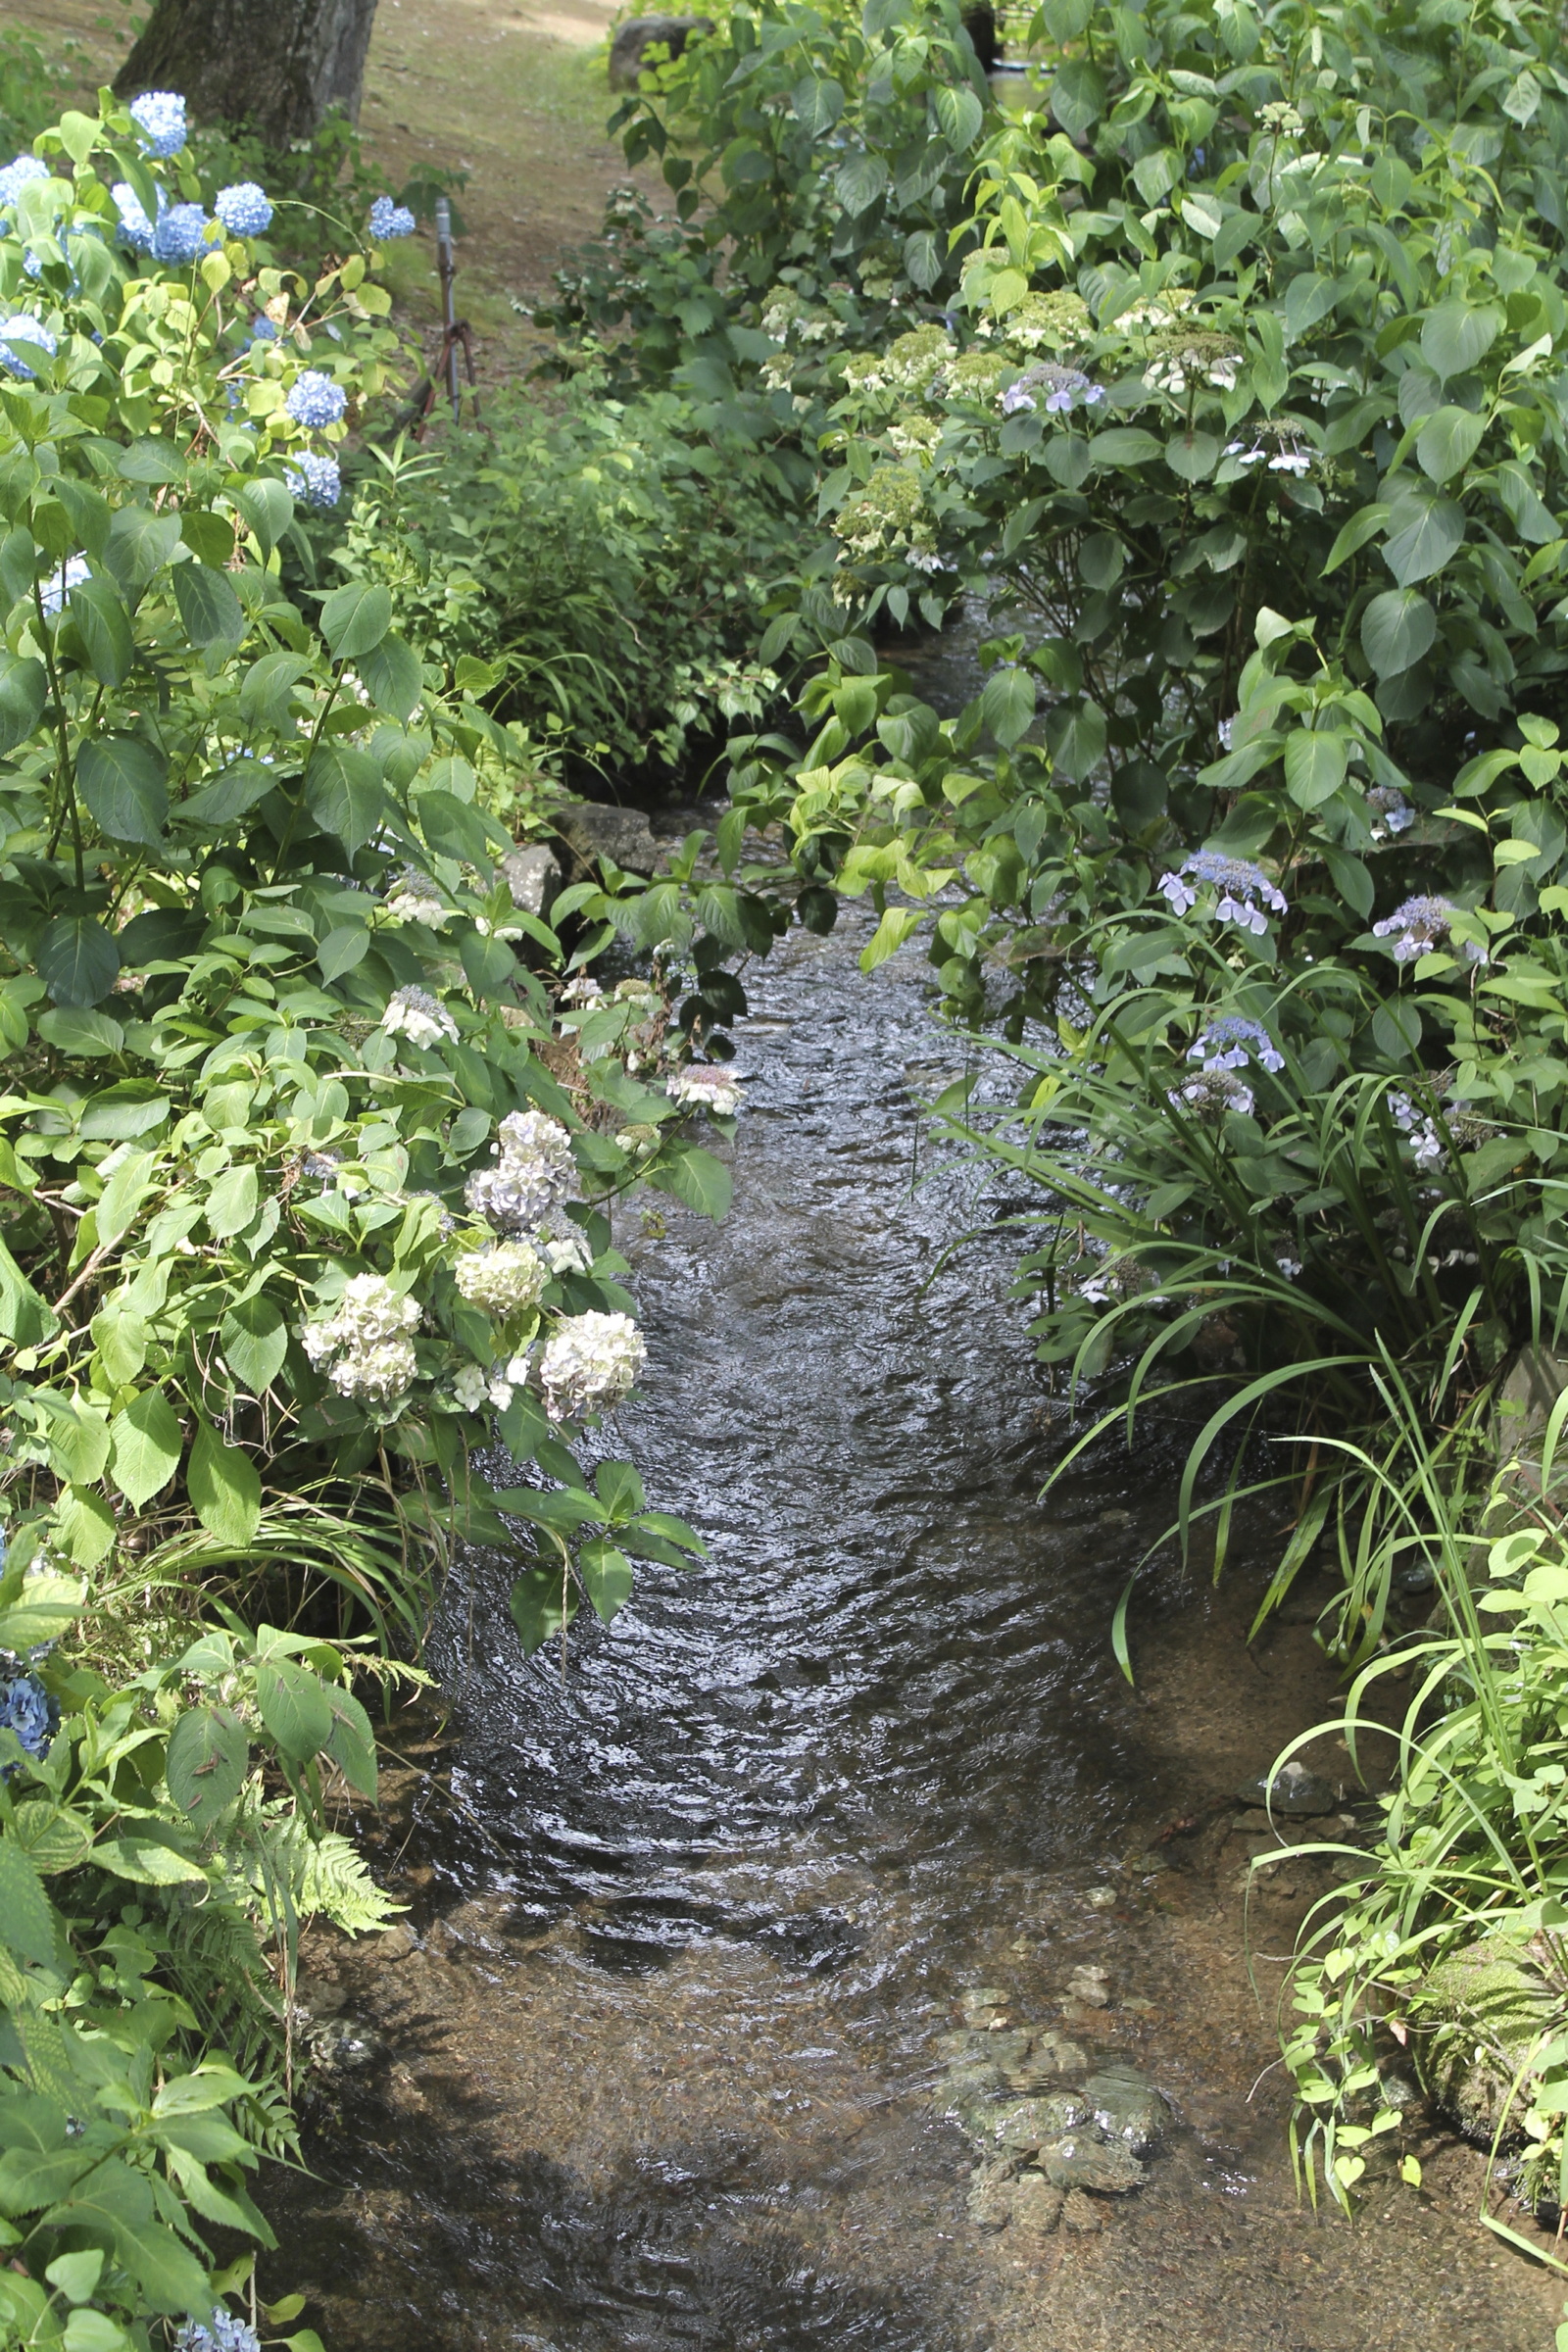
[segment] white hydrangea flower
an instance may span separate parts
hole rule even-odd
[[[526,1351],[511,1358],[501,1373],[491,1378],[487,1385],[486,1394],[490,1402],[499,1410],[503,1411],[511,1404],[514,1391],[523,1385],[527,1377],[529,1357]]]
[[[436,885],[428,877],[412,871],[404,874],[395,890],[384,900],[384,912],[395,923],[416,922],[440,930],[451,917],[452,910],[443,902]]]
[[[456,1041],[459,1035],[457,1023],[438,999],[423,989],[411,986],[397,990],[389,1002],[379,1026],[389,1034],[406,1036],[415,1046],[431,1047],[444,1039]]]
[[[503,1318],[516,1314],[537,1303],[548,1278],[548,1269],[536,1250],[524,1242],[504,1242],[490,1249],[465,1255],[456,1266],[456,1283],[462,1298],[490,1315]]]
[[[675,1102],[686,1107],[704,1109],[720,1116],[734,1115],[742,1100],[738,1081],[724,1066],[708,1063],[693,1063],[678,1069],[667,1081],[666,1092]]]
[[[484,1371],[478,1364],[470,1361],[461,1366],[453,1380],[452,1387],[454,1398],[460,1409],[470,1414],[479,1411],[487,1400],[488,1385]]]
[[[539,1111],[514,1112],[502,1121],[495,1163],[469,1177],[465,1193],[468,1207],[502,1233],[533,1234],[561,1202],[576,1196],[576,1171],[567,1131],[560,1122]]]
[[[590,1312],[563,1318],[543,1349],[539,1376],[551,1415],[557,1419],[577,1418],[587,1411],[611,1407],[629,1394],[644,1361],[647,1347],[636,1323],[624,1313]]]
[[[537,1247],[545,1257],[553,1274],[588,1271],[592,1263],[592,1250],[584,1230],[558,1207],[552,1210],[543,1221],[535,1238]]]
[[[417,1301],[397,1292],[383,1276],[368,1274],[352,1277],[334,1313],[311,1320],[298,1334],[309,1359],[318,1369],[326,1365],[331,1385],[344,1396],[381,1408],[395,1405],[412,1386],[417,1367],[410,1334],[420,1326],[421,1312]]]

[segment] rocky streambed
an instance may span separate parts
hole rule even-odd
[[[1563,2293],[1476,2224],[1482,2160],[1413,2105],[1402,2143],[1424,2167],[1419,2193],[1381,2174],[1353,2226],[1296,2195],[1274,2020],[1285,1963],[1301,1919],[1371,1833],[1372,1805],[1331,1737],[1303,1752],[1303,1811],[1259,1807],[1260,1778],[1285,1742],[1332,1711],[1336,1691],[1310,1637],[1313,1592],[1249,1644],[1263,1558],[1220,1584],[1160,1547],[1186,1433],[1104,1453],[1042,1503],[1062,1430],[1008,1292],[1017,1241],[962,1170],[934,1170],[917,1104],[956,1074],[961,1050],[928,1023],[918,965],[861,978],[855,912],[830,939],[792,938],[762,972],[738,1041],[747,1085],[732,1216],[716,1231],[664,1200],[620,1222],[651,1343],[644,1396],[616,1434],[658,1502],[701,1528],[710,1554],[696,1575],[651,1570],[613,1628],[575,1630],[570,1656],[519,1660],[505,1611],[512,1562],[472,1559],[451,1586],[433,1653],[451,1717],[393,1771],[377,1864],[409,1914],[378,1946],[312,1945],[302,2002],[326,2068],[309,2177],[273,2183],[268,2287],[300,2286],[334,2352],[1546,2352]],[[1130,1689],[1110,1658],[1109,1620],[1128,1574],[1152,1544]]]

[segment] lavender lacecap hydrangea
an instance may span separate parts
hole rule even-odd
[[[1255,1103],[1252,1090],[1230,1067],[1217,1063],[1206,1064],[1199,1076],[1169,1095],[1170,1102],[1188,1110],[1200,1119],[1218,1121],[1231,1111],[1245,1116],[1250,1114]]]
[[[1365,805],[1374,821],[1374,832],[1396,836],[1409,828],[1415,822],[1415,813],[1397,787],[1386,784],[1367,791]]]
[[[1448,941],[1455,908],[1446,900],[1431,894],[1418,894],[1407,899],[1391,914],[1372,926],[1373,937],[1389,940],[1396,963],[1409,963],[1428,954],[1440,952]],[[1481,960],[1481,952],[1471,943],[1463,951],[1471,961]]]
[[[1186,857],[1179,868],[1161,875],[1158,888],[1176,915],[1185,915],[1196,906],[1202,892],[1215,891],[1214,916],[1221,921],[1232,921],[1256,937],[1268,930],[1266,910],[1281,914],[1288,912],[1288,902],[1263,869],[1254,862],[1202,849]]]
[[[1262,1024],[1241,1015],[1225,1015],[1205,1026],[1188,1052],[1187,1059],[1200,1062],[1205,1073],[1220,1069],[1235,1071],[1245,1069],[1251,1060],[1267,1071],[1276,1072],[1284,1068],[1284,1058]]]
[[[1050,415],[1067,414],[1077,407],[1094,408],[1106,402],[1106,391],[1081,370],[1053,363],[1039,363],[1031,367],[1002,393],[1000,405],[1004,414],[1009,416],[1042,408]]]
[[[174,2338],[174,2352],[260,2352],[260,2339],[250,2325],[221,2305],[215,2307],[208,2322],[199,2321],[193,2316],[188,2318]]]

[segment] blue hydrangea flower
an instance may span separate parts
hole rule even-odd
[[[1225,1015],[1206,1026],[1190,1049],[1187,1059],[1201,1062],[1205,1073],[1219,1069],[1242,1070],[1253,1059],[1266,1071],[1276,1072],[1284,1068],[1284,1059],[1263,1025],[1240,1015]]]
[[[416,220],[412,209],[396,205],[389,195],[376,197],[370,209],[368,224],[369,238],[379,242],[390,241],[412,235],[416,228]]]
[[[184,97],[174,92],[155,91],[143,94],[132,103],[129,110],[145,150],[156,159],[168,159],[179,152],[186,142],[186,113]]]
[[[273,206],[261,187],[253,182],[241,182],[220,190],[215,200],[214,211],[225,229],[232,235],[249,238],[265,235],[273,215]]]
[[[121,240],[139,252],[151,255],[154,243],[154,227],[141,202],[127,182],[114,184],[111,192],[118,214]]]
[[[1391,1090],[1387,1098],[1389,1111],[1398,1129],[1409,1142],[1417,1170],[1428,1173],[1443,1165],[1447,1156],[1446,1147],[1433,1119],[1417,1107],[1406,1093]]]
[[[1201,850],[1187,857],[1179,868],[1161,875],[1158,888],[1177,916],[1188,914],[1203,892],[1211,890],[1217,894],[1212,912],[1219,921],[1231,921],[1257,937],[1268,928],[1264,908],[1282,914],[1288,911],[1288,902],[1260,866],[1250,860],[1231,858],[1215,851]]]
[[[1390,915],[1372,926],[1374,937],[1390,940],[1395,962],[1403,964],[1440,950],[1447,943],[1455,908],[1445,899],[1432,895],[1416,895],[1407,899]],[[1465,952],[1472,961],[1481,959],[1481,951],[1468,944]]]
[[[1171,1092],[1168,1098],[1172,1104],[1187,1110],[1200,1119],[1218,1123],[1230,1111],[1246,1116],[1252,1112],[1254,1101],[1251,1089],[1229,1068],[1216,1064],[1206,1065],[1202,1072],[1180,1090]]]
[[[0,321],[0,365],[15,374],[30,380],[35,377],[35,369],[19,355],[29,346],[53,356],[57,349],[57,340],[53,332],[36,318],[27,314],[19,314]]]
[[[28,1756],[41,1760],[47,1753],[60,1719],[58,1704],[32,1676],[24,1674],[0,1683],[0,1729],[12,1731]],[[9,1778],[16,1765],[0,1766],[0,1778]]]
[[[24,185],[51,176],[49,167],[37,157],[24,153],[17,156],[11,164],[0,170],[0,210],[14,205]]]
[[[1047,414],[1056,415],[1067,414],[1080,405],[1090,409],[1103,404],[1108,394],[1082,370],[1052,363],[1040,363],[1031,367],[1002,393],[1000,407],[1007,416],[1043,405]]]
[[[260,2352],[259,2338],[253,2328],[224,2306],[216,2306],[207,2324],[189,2317],[174,2339],[174,2352]]]
[[[346,412],[347,396],[343,388],[320,370],[307,369],[299,374],[285,402],[287,413],[294,421],[310,429],[320,429],[340,421]]]
[[[294,498],[313,510],[325,510],[337,506],[341,493],[341,475],[337,463],[329,457],[310,452],[301,452],[285,471],[285,485]]]
[[[72,590],[91,576],[88,561],[79,555],[68,559],[41,582],[39,592],[43,612],[52,617],[60,614]],[[0,1559],[0,1571],[4,1560]]]
[[[162,212],[154,229],[152,248],[155,258],[166,265],[184,267],[196,262],[211,248],[207,233],[208,218],[199,204],[178,203]]]

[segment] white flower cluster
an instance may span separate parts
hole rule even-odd
[[[503,1412],[511,1403],[515,1390],[524,1384],[528,1370],[528,1356],[525,1352],[512,1357],[499,1373],[488,1374],[477,1364],[469,1362],[461,1366],[453,1381],[453,1396],[460,1408],[468,1413],[478,1412],[488,1403]]]
[[[308,1322],[298,1334],[308,1358],[318,1370],[325,1366],[332,1386],[344,1396],[383,1412],[395,1410],[416,1378],[416,1360],[410,1334],[418,1328],[422,1316],[416,1301],[396,1292],[384,1277],[368,1273],[351,1278],[334,1314]]]
[[[510,1113],[501,1123],[497,1159],[492,1166],[474,1173],[468,1180],[465,1195],[468,1207],[502,1233],[532,1234],[540,1229],[552,1210],[576,1194],[576,1173],[566,1128],[540,1111]]]
[[[389,1001],[379,1026],[390,1035],[405,1035],[414,1046],[430,1047],[444,1039],[456,1041],[459,1035],[457,1023],[439,1000],[421,988],[410,986],[397,990]]]
[[[1146,381],[1151,389],[1164,391],[1174,397],[1183,396],[1190,382],[1202,381],[1215,388],[1226,391],[1234,388],[1238,372],[1238,361],[1228,354],[1206,365],[1198,353],[1173,354],[1157,364],[1148,371]]]
[[[546,1260],[553,1274],[588,1271],[592,1263],[592,1250],[583,1229],[567,1216],[561,1207],[551,1210],[542,1222],[536,1237],[536,1246]]]
[[[393,892],[384,900],[384,912],[395,923],[416,922],[438,930],[450,919],[451,910],[444,903],[434,882],[424,875],[411,869],[406,869]]]
[[[742,1099],[738,1080],[720,1064],[694,1063],[677,1070],[667,1081],[666,1092],[674,1102],[685,1107],[708,1110],[716,1116],[731,1116],[738,1110]]]
[[[646,1345],[633,1318],[621,1313],[588,1312],[563,1319],[544,1348],[540,1369],[541,1384],[553,1419],[580,1418],[585,1412],[611,1407],[628,1395],[646,1356]]]
[[[537,1303],[548,1279],[548,1268],[536,1250],[523,1241],[503,1242],[485,1250],[464,1255],[456,1266],[456,1283],[461,1297],[489,1315],[504,1319],[522,1312]]]

